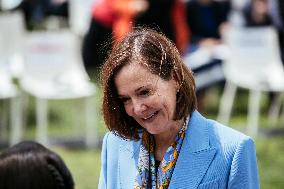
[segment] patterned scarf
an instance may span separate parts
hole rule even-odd
[[[134,189],[167,189],[169,185],[180,150],[185,136],[185,132],[187,128],[187,121],[185,123],[177,135],[175,141],[167,150],[158,168],[157,173],[156,171],[154,151],[155,146],[154,137],[146,131],[144,130],[142,134],[142,144],[140,150],[137,168],[137,173],[134,185]]]

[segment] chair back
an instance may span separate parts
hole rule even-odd
[[[229,29],[223,36],[224,43],[229,47],[230,54],[223,66],[226,79],[227,79],[234,83],[238,86],[251,89],[266,91],[282,91],[284,88],[284,71],[281,60],[279,46],[276,32],[273,28],[269,27],[257,28],[242,28],[238,27]]]
[[[91,9],[93,4],[97,2],[95,1],[100,1],[98,0],[69,0],[69,14],[70,12],[69,18],[69,22],[71,30],[75,33],[83,37],[89,28],[90,23],[91,19]]]
[[[21,84],[26,91],[38,97],[47,98],[71,98],[89,95],[90,91],[91,91],[90,86],[89,78],[84,68],[81,60],[80,51],[81,44],[78,36],[68,30],[60,30],[56,31],[46,31],[32,32],[26,37],[25,55],[24,72]]]
[[[3,10],[10,10],[18,6],[22,1],[23,0],[0,0],[0,8]]]
[[[24,25],[23,17],[21,13],[17,12],[11,13],[1,13],[0,16],[0,98],[15,96],[16,92],[15,86],[13,86],[12,79],[14,77],[18,77],[21,71],[23,62],[22,57],[23,46],[24,40],[23,42],[25,32]]]
[[[19,12],[15,12],[11,13],[1,13],[0,16],[0,64],[2,68],[4,65],[9,67],[12,62],[13,64],[13,60],[22,53],[23,46],[24,40],[23,42],[25,31],[23,17],[23,15]]]

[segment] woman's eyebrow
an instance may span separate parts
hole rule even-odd
[[[149,87],[149,85],[145,85],[147,86],[142,86],[136,89],[135,92],[138,92]]]

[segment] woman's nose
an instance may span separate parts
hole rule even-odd
[[[142,112],[146,110],[146,106],[142,101],[138,100],[134,101],[133,102],[133,110],[136,115],[141,115]]]

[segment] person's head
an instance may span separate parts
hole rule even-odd
[[[123,39],[114,46],[105,63],[102,68],[101,76],[103,88],[103,114],[105,122],[109,130],[126,139],[139,139],[138,131],[143,127],[152,134],[156,134],[163,131],[167,126],[175,121],[182,120],[191,114],[196,109],[195,83],[192,73],[182,61],[180,54],[174,44],[162,34],[150,29],[140,28],[131,32]],[[155,125],[155,127],[150,126]]]
[[[259,15],[268,15],[269,10],[267,9],[269,9],[268,5],[269,7],[267,0],[253,0],[251,1],[252,11],[253,13]]]
[[[11,147],[4,151],[0,155],[0,188],[7,189],[74,189],[74,182],[72,176],[70,172],[61,158],[55,153],[46,148],[40,144],[30,141],[25,141]]]

